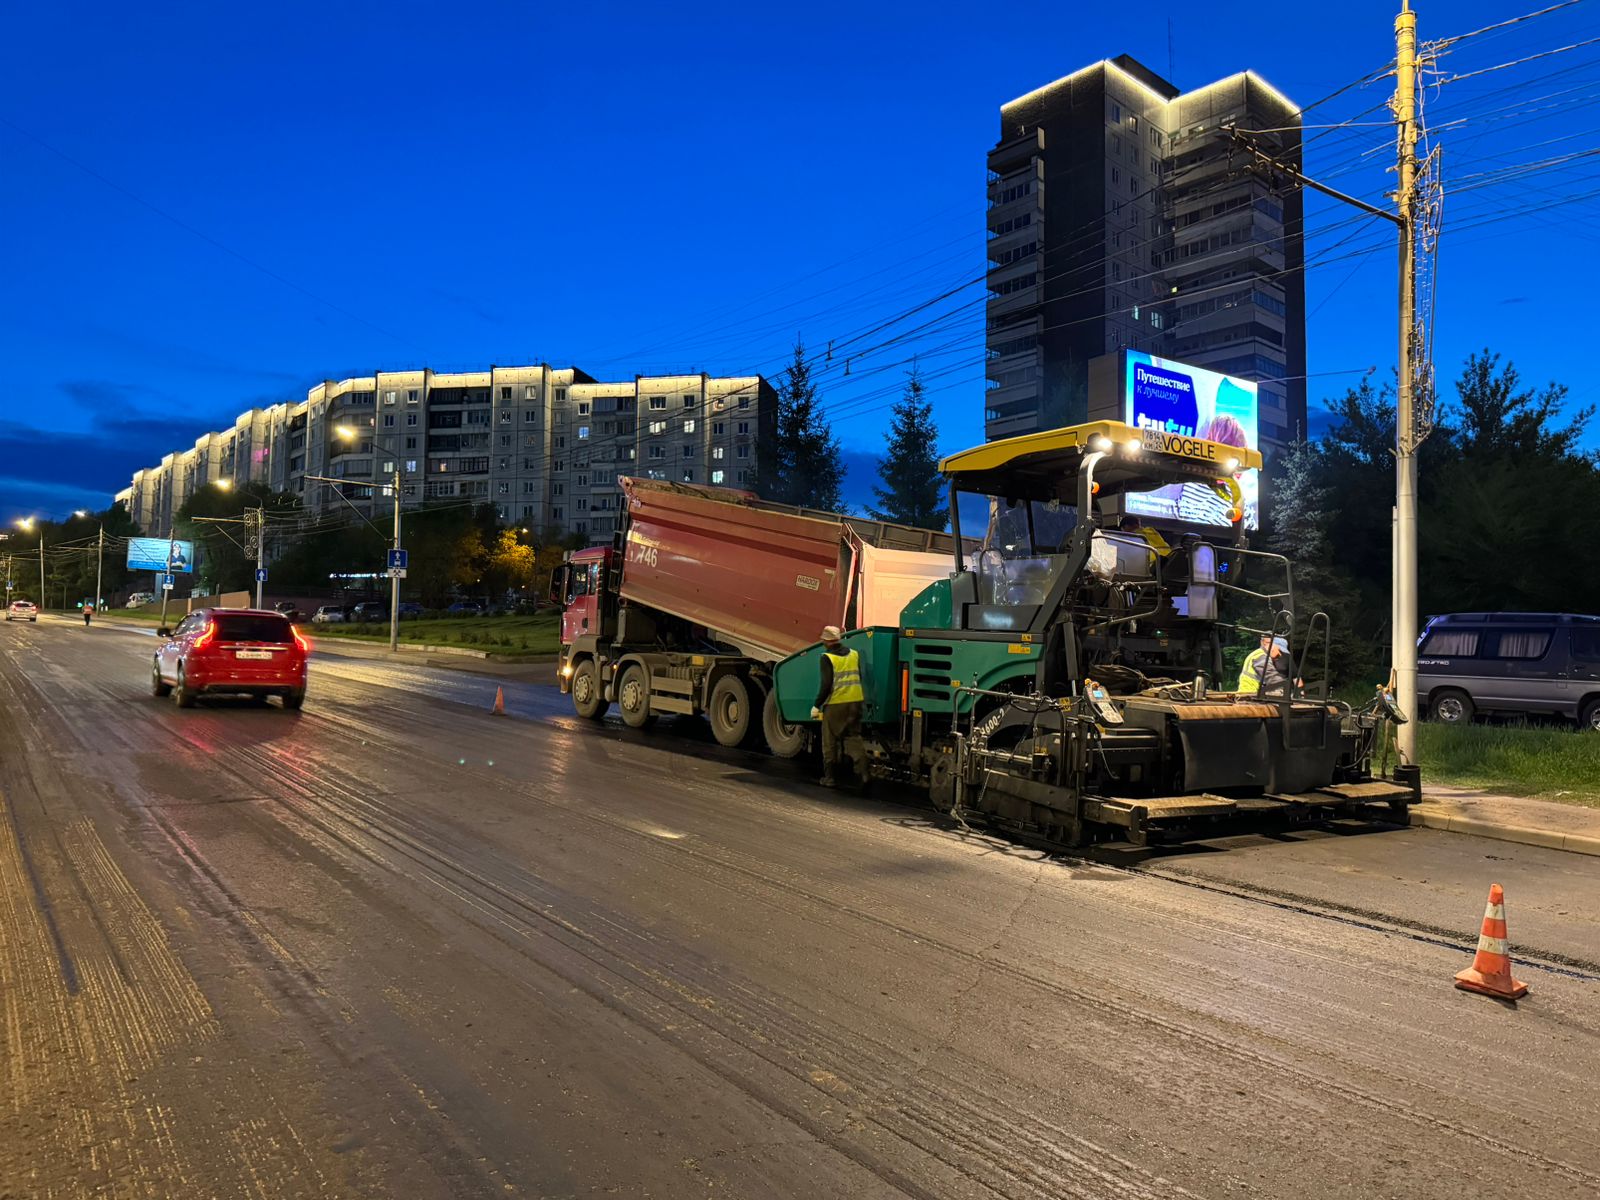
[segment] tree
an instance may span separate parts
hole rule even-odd
[[[947,500],[942,478],[938,470],[937,429],[919,372],[914,368],[908,375],[904,393],[894,407],[886,457],[880,462],[879,473],[884,485],[873,487],[878,506],[870,511],[874,519],[940,531],[948,526]]]
[[[1470,354],[1456,385],[1460,408],[1459,447],[1463,454],[1526,460],[1551,460],[1578,456],[1582,437],[1595,409],[1591,406],[1578,410],[1565,424],[1556,425],[1569,389],[1552,382],[1539,391],[1519,390],[1520,376],[1512,362],[1500,367],[1500,355],[1485,351]]]
[[[482,576],[491,596],[498,598],[510,589],[522,590],[533,581],[537,557],[533,547],[521,543],[516,530],[506,529],[498,533],[484,560]]]
[[[793,360],[779,387],[776,431],[771,444],[757,449],[758,492],[767,500],[834,511],[841,507],[844,469],[839,444],[825,423],[825,416],[818,404],[816,388],[812,381],[803,343],[797,339]]]
[[[1362,597],[1350,573],[1340,565],[1334,550],[1335,497],[1322,451],[1302,439],[1272,461],[1267,476],[1274,502],[1260,540],[1264,549],[1286,556],[1293,571],[1294,597],[1293,645],[1298,655],[1308,649],[1311,617],[1322,611],[1329,616],[1328,662],[1333,686],[1371,677],[1376,668],[1381,641],[1371,623],[1362,620]],[[1321,635],[1313,655],[1305,660],[1310,683],[1321,671]]]
[[[212,484],[196,490],[175,513],[174,536],[195,542],[200,552],[195,574],[196,589],[211,593],[249,589],[253,586],[255,565],[254,533],[243,524],[230,523],[243,520],[246,509],[264,509],[269,518],[291,514],[300,507],[300,499],[292,494],[275,492],[263,481],[247,481],[229,489]]]

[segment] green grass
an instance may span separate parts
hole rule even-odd
[[[1424,783],[1438,783],[1600,808],[1600,733],[1557,728],[1501,727],[1480,724],[1459,728],[1424,722],[1418,729],[1418,748]]]
[[[161,619],[161,611],[159,603],[153,606],[146,606],[135,609],[108,609],[96,615],[96,619],[103,618],[132,621],[157,625]],[[174,625],[186,615],[187,610],[183,602],[168,606],[168,621]]]
[[[503,655],[530,656],[552,656],[559,650],[559,617],[552,613],[540,615],[406,619],[399,623],[400,641],[404,644],[458,646]],[[385,623],[314,625],[305,627],[312,637],[387,642],[390,627]]]

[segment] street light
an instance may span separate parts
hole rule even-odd
[[[217,479],[213,484],[218,490],[226,492],[231,490],[233,482],[229,479]]]
[[[45,590],[45,564],[43,531],[41,530],[39,549],[40,584],[39,597],[39,606],[42,611],[46,603]],[[16,525],[26,531],[34,531],[36,518],[31,517],[17,518]]]
[[[391,445],[390,449],[395,454],[392,486],[394,505],[392,548],[397,551],[401,548],[402,459],[400,449],[397,445]],[[398,568],[390,567],[389,571],[391,582],[390,615],[390,648],[392,653],[398,653],[399,589]],[[347,442],[358,439],[364,431],[375,443],[380,439],[375,430],[363,431],[348,425],[334,426],[334,432],[337,437]]]
[[[104,522],[100,521],[99,525],[97,547],[97,566],[96,589],[94,600],[94,608],[98,612],[102,605],[103,599],[103,560],[104,538]],[[91,514],[86,510],[74,510],[74,516],[80,518],[88,518]]]

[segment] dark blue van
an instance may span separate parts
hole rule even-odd
[[[1470,723],[1476,713],[1557,715],[1578,721],[1582,728],[1600,732],[1600,616],[1532,613],[1460,613],[1429,618],[1419,641],[1417,690],[1430,718],[1445,724]]]

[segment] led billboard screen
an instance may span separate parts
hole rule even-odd
[[[126,567],[131,570],[146,570],[159,572],[192,573],[194,566],[194,545],[189,541],[154,538],[131,538],[129,543]]]
[[[1256,383],[1131,350],[1125,352],[1123,387],[1124,421],[1140,430],[1158,430],[1258,450],[1258,391]],[[1210,525],[1229,526],[1225,501],[1201,484],[1180,484],[1125,497],[1127,511],[1141,516]],[[1240,478],[1246,527],[1259,527],[1259,471],[1249,470]]]

